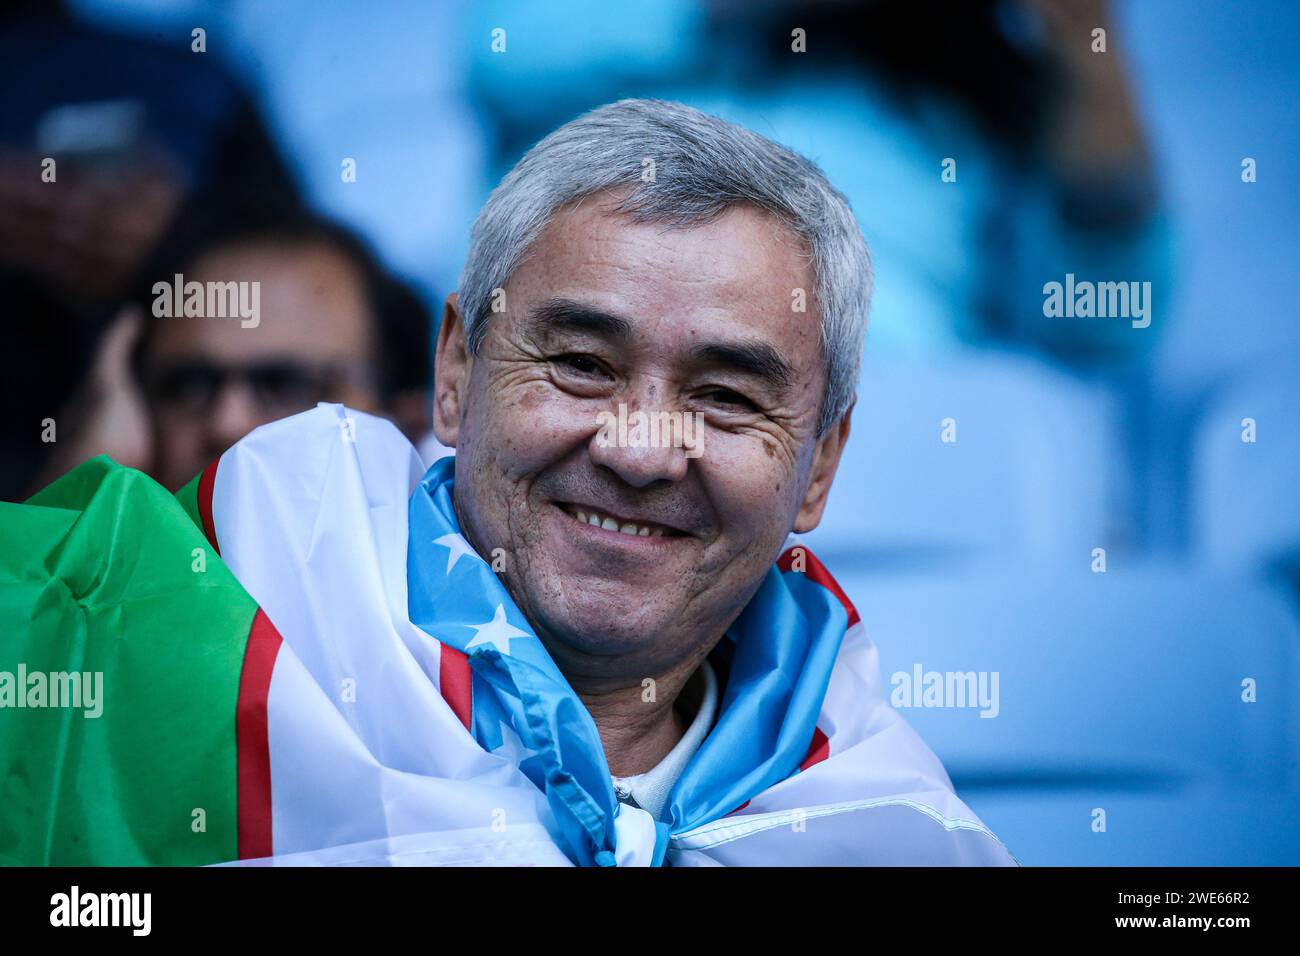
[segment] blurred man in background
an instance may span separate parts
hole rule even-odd
[[[122,350],[102,338],[140,270],[187,204],[243,202],[287,211],[298,207],[299,191],[250,97],[214,59],[193,49],[188,30],[161,41],[113,32],[74,18],[59,1],[0,3],[0,85],[5,99],[0,114],[0,291],[7,337],[5,374],[0,377],[0,405],[7,411],[0,429],[0,500],[23,496],[66,467],[48,460],[82,423],[61,411],[90,371]],[[64,447],[57,457],[66,463],[70,452]],[[53,436],[43,421],[58,425]]]
[[[81,426],[50,463],[52,477],[94,455],[107,452],[119,462],[146,470],[172,491],[180,487],[256,426],[312,408],[319,401],[341,402],[359,410],[389,415],[414,442],[427,430],[426,394],[430,376],[430,326],[424,306],[410,290],[384,273],[365,243],[344,227],[306,212],[284,217],[242,211],[198,219],[180,228],[161,256],[143,270],[140,291],[108,332],[78,410],[69,417]],[[229,316],[169,314],[160,289],[172,287],[177,275],[187,283],[257,283],[259,313],[255,322]]]

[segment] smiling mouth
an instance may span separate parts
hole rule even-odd
[[[684,532],[659,524],[625,518],[592,508],[568,503],[558,503],[562,510],[580,522],[609,531],[618,532],[629,536],[642,537],[682,537]]]

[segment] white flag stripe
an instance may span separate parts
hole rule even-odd
[[[268,700],[274,847],[276,855],[414,834],[505,825],[496,842],[506,843],[523,833],[511,827],[550,817],[543,795],[510,763],[481,749],[438,692],[440,645],[411,623],[406,611],[407,498],[424,470],[412,448],[389,422],[350,411],[354,432],[347,440],[338,424],[345,412],[338,406],[328,406],[260,428],[221,457],[213,497],[214,520],[223,558],[278,629],[284,642],[274,671]]]
[[[493,755],[479,746],[439,693],[439,643],[410,622],[407,604],[408,498],[424,470],[412,447],[390,423],[324,403],[317,409],[258,429],[221,458],[212,506],[222,556],[281,633],[284,643],[275,667],[268,703],[275,859],[346,863],[473,862],[472,852],[482,852],[484,861],[556,862],[554,854],[537,853],[538,832],[559,833],[545,796],[503,754],[523,752],[517,738]],[[817,725],[828,736],[830,756],[755,796],[743,810],[673,837],[667,861],[674,865],[851,864],[1014,865],[1015,860],[956,795],[939,760],[885,699],[875,649],[860,622],[846,632]],[[649,814],[619,811],[615,824],[619,865],[648,865],[654,857],[655,828]],[[507,653],[511,641],[525,638],[485,621],[482,638]]]

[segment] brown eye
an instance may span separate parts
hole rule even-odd
[[[557,356],[553,361],[567,370],[586,377],[594,377],[604,373],[603,365],[591,355],[574,353]]]
[[[703,397],[712,403],[723,406],[731,410],[739,410],[752,411],[758,407],[749,399],[738,393],[728,389],[714,389],[705,393]]]

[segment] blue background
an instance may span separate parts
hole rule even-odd
[[[280,147],[314,203],[361,229],[434,306],[456,283],[473,217],[495,181],[534,137],[583,110],[621,95],[660,95],[704,105],[810,154],[849,195],[875,253],[878,287],[852,439],[814,548],[852,597],[881,653],[882,672],[995,670],[1000,676],[1000,715],[983,720],[974,709],[910,709],[904,713],[948,766],[959,793],[1025,864],[1300,864],[1300,642],[1296,597],[1300,565],[1300,325],[1297,321],[1296,52],[1300,7],[1284,0],[1238,4],[1160,0],[1114,4],[1112,40],[1125,54],[1154,157],[1163,229],[1133,261],[1142,267],[1102,279],[1153,279],[1153,324],[1124,375],[1088,372],[1028,344],[972,338],[963,285],[1014,274],[1015,262],[981,261],[980,237],[951,234],[981,199],[1016,203],[956,125],[939,125],[959,159],[961,192],[934,193],[939,178],[911,184],[896,178],[923,148],[889,112],[833,77],[809,79],[776,95],[712,74],[707,86],[691,79],[712,52],[697,4],[681,2],[488,4],[80,1],[71,6],[91,20],[187,46],[190,28],[204,26],[209,46],[255,93]],[[508,53],[495,57],[488,49],[493,26],[507,28]],[[358,160],[357,183],[339,182],[342,156]],[[1257,160],[1258,182],[1241,182],[1241,158]],[[956,420],[958,441],[939,441],[941,420]],[[1241,420],[1256,419],[1257,442],[1241,441]],[[1256,681],[1257,702],[1242,702],[1242,680]],[[1106,573],[1093,572],[1094,548],[1106,549]],[[1029,284],[1062,277],[1061,270],[1029,274]]]

